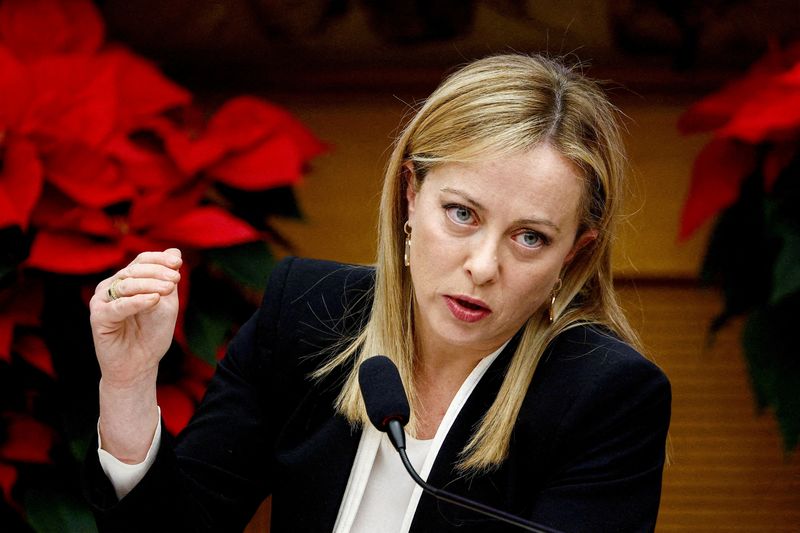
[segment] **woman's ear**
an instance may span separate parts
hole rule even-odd
[[[566,265],[570,263],[581,249],[593,242],[597,239],[598,233],[597,229],[587,229],[576,239],[571,249],[565,258],[564,263]]]
[[[412,161],[406,161],[402,166],[402,178],[405,183],[405,189],[407,204],[407,219],[411,219],[413,215],[415,207],[415,201],[417,192],[415,188],[415,174]]]

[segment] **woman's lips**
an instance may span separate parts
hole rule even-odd
[[[488,316],[492,311],[484,303],[474,299],[462,296],[444,296],[448,308],[455,318],[465,322],[476,322]]]

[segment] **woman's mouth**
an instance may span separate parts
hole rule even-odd
[[[476,322],[488,316],[493,311],[485,304],[475,299],[462,296],[445,296],[445,301],[452,315],[459,320],[466,322]]]

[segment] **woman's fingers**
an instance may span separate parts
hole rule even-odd
[[[177,293],[176,288],[180,278],[179,269],[182,263],[179,249],[172,248],[161,252],[142,252],[128,265],[109,278],[104,280],[98,284],[90,305],[92,313],[93,323],[110,326],[157,305],[162,297],[174,298]]]
[[[180,275],[179,271],[162,265],[150,263],[136,263],[128,266],[118,272],[113,278],[152,278],[167,281],[176,282],[180,279]]]
[[[159,264],[174,269],[179,267],[182,263],[181,252],[176,248],[171,248],[161,252],[142,252],[133,260],[131,264],[139,264],[148,263]]]
[[[150,278],[119,278],[113,283],[113,298],[107,298],[109,301],[142,294],[157,293],[163,296],[166,296],[174,291],[176,287],[176,282]],[[105,295],[109,296],[107,290]],[[110,283],[108,287],[112,287]]]
[[[147,293],[145,294],[139,294],[113,301],[109,307],[109,318],[116,322],[122,321],[136,314],[147,310],[155,306],[160,301],[160,295],[157,293]]]
[[[178,279],[172,281],[150,277],[146,278],[126,277],[114,277],[106,279],[98,285],[94,296],[103,302],[109,303],[115,300],[140,294],[157,293],[162,296],[166,296],[172,293],[177,286]]]
[[[156,282],[166,282],[174,284],[180,280],[180,274],[178,270],[182,264],[180,250],[173,248],[160,252],[142,252],[128,265],[110,277],[100,282],[96,288],[95,295],[104,295],[106,302],[118,297],[129,296],[145,292],[156,292],[165,295],[172,291],[174,287],[163,284],[145,284],[126,282],[129,278],[138,279],[151,279]],[[145,286],[156,287],[148,291]],[[113,283],[113,292],[109,291]]]
[[[116,325],[137,314],[148,310],[154,307],[159,303],[161,296],[157,293],[144,293],[122,298],[109,302],[103,302],[98,305],[92,302],[92,308],[91,321],[98,333],[103,333],[103,330],[111,331],[117,329]],[[96,295],[93,299],[94,300],[103,298]]]

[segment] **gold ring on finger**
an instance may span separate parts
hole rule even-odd
[[[115,278],[108,287],[107,292],[108,297],[109,301],[113,301],[119,299],[122,295],[118,292],[117,287],[118,283],[123,280],[120,278]]]

